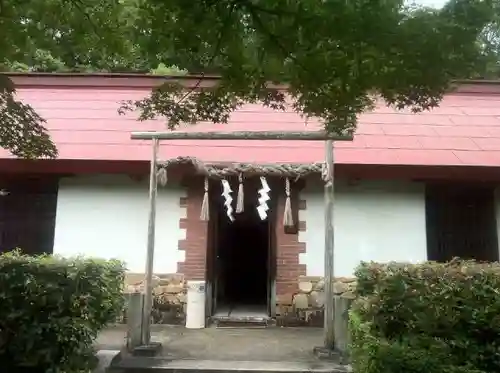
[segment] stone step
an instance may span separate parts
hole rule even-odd
[[[175,373],[228,373],[232,372],[245,373],[347,373],[352,372],[351,367],[341,365],[331,362],[314,360],[310,361],[297,362],[249,361],[211,360],[200,360],[174,359],[166,357],[137,357],[123,356],[113,360],[107,371],[109,373],[144,373],[153,372],[158,373],[162,372]]]
[[[249,319],[245,320],[240,320],[226,319],[224,320],[214,320],[215,327],[223,329],[236,328],[252,329],[257,328],[266,328],[268,325],[268,320],[264,319],[253,320]]]
[[[216,328],[266,328],[271,320],[272,319],[268,317],[254,316],[235,316],[232,315],[228,316],[212,316],[211,319]]]

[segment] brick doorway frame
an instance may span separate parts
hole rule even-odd
[[[217,247],[219,238],[218,235],[218,215],[223,207],[221,197],[219,192],[220,186],[218,182],[212,182],[210,188],[210,220],[207,224],[207,242],[205,279],[207,284],[207,312],[207,317],[211,317],[216,310],[217,295],[212,287],[216,279],[217,273],[216,263]],[[277,224],[276,209],[277,203],[271,191],[271,199],[268,203],[269,206],[268,217],[269,230],[268,235],[269,240],[267,247],[268,254],[267,263],[267,287],[266,302],[267,304],[266,311],[269,316],[273,315],[275,311],[276,266],[277,265],[276,254],[276,222]],[[232,197],[236,199],[237,183],[230,180],[234,191]],[[268,181],[273,191],[273,180],[268,180]],[[246,193],[249,192],[247,186]],[[253,194],[253,187],[251,189]]]
[[[274,215],[274,232],[273,236],[274,242],[271,246],[274,248],[273,258],[275,262],[273,275],[274,280],[271,286],[270,317],[276,317],[276,304],[287,303],[298,290],[299,277],[306,275],[306,266],[300,263],[299,255],[306,252],[306,244],[299,241],[299,231],[305,231],[306,226],[304,221],[299,221],[299,215],[298,210],[306,210],[306,201],[299,198],[300,192],[304,186],[304,182],[300,180],[292,187],[292,203],[294,214],[294,220],[297,226],[294,232],[286,231],[283,222],[283,216],[285,200],[285,195],[281,191],[280,180],[268,180],[272,190],[276,190],[271,215]],[[208,258],[210,247],[209,226],[210,222],[200,220],[200,214],[204,191],[202,177],[194,176],[183,179],[183,183],[188,195],[180,199],[181,206],[186,208],[186,217],[180,220],[180,227],[186,231],[186,238],[179,241],[179,249],[185,252],[184,261],[178,263],[177,272],[184,275],[185,280],[208,280],[210,275],[208,271]],[[211,314],[212,306],[211,298],[207,296],[206,305],[206,312],[208,318]],[[211,292],[210,285],[207,281],[207,294]]]

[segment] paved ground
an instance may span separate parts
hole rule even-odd
[[[209,328],[197,330],[191,330],[177,326],[161,326],[152,327],[152,340],[161,342],[163,346],[163,355],[170,356],[175,359],[217,360],[234,361],[273,361],[278,362],[289,361],[304,362],[314,360],[313,347],[322,345],[323,330],[319,328],[287,328],[271,327],[264,329],[223,329]],[[99,337],[97,343],[97,349],[114,350],[122,348],[125,343],[126,330],[124,325],[118,325],[104,331]]]

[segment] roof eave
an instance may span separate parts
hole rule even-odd
[[[67,87],[78,88],[91,87],[114,88],[137,89],[150,89],[161,85],[168,81],[179,81],[187,87],[204,87],[213,86],[220,77],[216,75],[203,75],[199,74],[189,75],[175,75],[171,76],[153,75],[133,73],[78,73],[70,72],[66,73],[58,72],[54,73],[34,72],[0,72],[0,74],[8,76],[14,81],[15,86],[19,88],[54,87]],[[453,93],[482,94],[500,94],[500,80],[474,79],[476,80],[457,80],[452,83],[457,86]],[[200,79],[203,83],[200,86]]]

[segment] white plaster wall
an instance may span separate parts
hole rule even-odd
[[[406,182],[361,181],[354,184],[343,183],[336,185],[334,214],[335,242],[334,270],[336,276],[352,276],[360,261],[373,261],[382,262],[397,261],[416,262],[425,261],[427,257],[425,206],[425,190],[423,184]],[[306,232],[299,232],[299,240],[306,243],[306,253],[300,255],[300,263],[307,265],[307,276],[324,276],[324,198],[321,184],[310,182],[301,194],[301,198],[306,200],[306,210],[300,212],[300,220],[306,221]]]
[[[148,180],[136,181],[125,175],[97,175],[61,179],[58,193],[54,253],[65,256],[82,255],[109,259],[113,258],[123,260],[127,265],[129,271],[143,273],[145,269],[146,248],[149,206],[148,189]],[[186,216],[185,208],[181,208],[179,199],[186,194],[181,188],[158,188],[156,223],[154,273],[176,273],[177,261],[184,261],[184,251],[178,250],[178,239],[185,239],[185,230],[179,228],[179,219]]]

